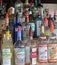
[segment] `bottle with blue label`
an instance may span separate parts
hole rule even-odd
[[[25,47],[21,39],[21,26],[18,26],[17,39],[16,43],[14,45],[14,51],[15,61],[15,65],[25,65]]]
[[[14,44],[17,40],[17,28],[20,24],[21,27],[19,15],[17,12],[16,16],[16,20],[13,27],[13,42]]]

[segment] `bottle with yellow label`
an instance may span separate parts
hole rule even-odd
[[[13,46],[12,39],[9,29],[9,24],[7,22],[6,27],[6,31],[4,35],[2,47],[1,46],[2,50],[2,65],[13,65]],[[9,22],[9,20],[5,21],[8,22]]]

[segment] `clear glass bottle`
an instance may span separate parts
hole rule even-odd
[[[33,33],[31,29],[30,30],[30,42],[31,46],[30,51],[30,57],[31,63],[29,64],[33,65],[37,65],[37,44],[36,40],[33,39]]]
[[[11,35],[9,30],[8,29],[7,27],[6,32],[6,37],[7,38],[3,39],[2,50],[2,65],[13,65],[13,44]]]
[[[49,41],[46,36],[42,35],[39,37],[38,50],[38,61],[40,64],[43,63],[47,64],[48,60],[48,54],[47,56],[48,49],[47,49]]]
[[[25,47],[21,39],[21,27],[19,25],[18,28],[17,39],[16,43],[14,45],[14,53],[15,61],[15,65],[25,65]]]

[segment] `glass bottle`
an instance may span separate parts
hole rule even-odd
[[[18,31],[17,36],[17,40],[14,45],[14,51],[15,61],[15,65],[25,65],[25,47],[21,39],[21,28],[22,27],[18,26]]]
[[[47,65],[48,63],[47,64],[48,60],[48,54],[47,56],[48,48],[47,49],[49,41],[47,38],[47,37],[42,34],[39,38],[38,49],[38,61],[40,65],[44,64]]]
[[[25,22],[22,26],[23,34],[23,39],[28,39],[29,37],[29,31],[30,27],[29,20],[29,15],[28,11],[26,11],[25,16]]]
[[[22,4],[21,0],[17,0],[15,3],[15,8],[16,12],[15,10],[16,14],[18,11],[19,15],[21,13],[22,15],[23,11],[23,2]]]
[[[19,15],[20,14],[16,13],[16,17],[15,22],[13,26],[13,42],[14,44],[17,40],[17,29],[20,24],[21,27]]]
[[[12,38],[10,32],[8,28],[8,27],[7,25],[6,32],[6,37],[3,41],[2,48],[2,65],[13,65],[13,61],[14,63],[13,58],[13,45]],[[5,39],[6,39],[6,40],[5,41]]]
[[[40,36],[40,28],[43,21],[42,22],[42,17],[39,12],[38,15],[34,21],[35,25],[35,28],[34,37],[36,37],[36,38]]]

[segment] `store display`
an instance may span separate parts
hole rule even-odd
[[[48,6],[44,9],[42,3],[41,5],[41,0],[34,0],[34,3],[33,0],[31,0],[30,4],[29,1],[30,0],[25,0],[25,2],[24,4],[21,0],[17,0],[14,5],[14,7],[11,5],[8,9],[4,19],[4,23],[6,24],[3,24],[5,27],[4,31],[2,28],[1,31],[2,32],[4,33],[1,33],[3,37],[2,38],[2,42],[1,49],[2,53],[1,51],[0,54],[2,54],[2,60],[1,64],[4,65],[41,65],[41,62],[44,65],[48,65],[46,64],[57,62],[57,41],[56,34],[54,32],[55,28],[56,30],[57,16],[56,11],[55,9],[53,15],[51,14],[50,13]]]

